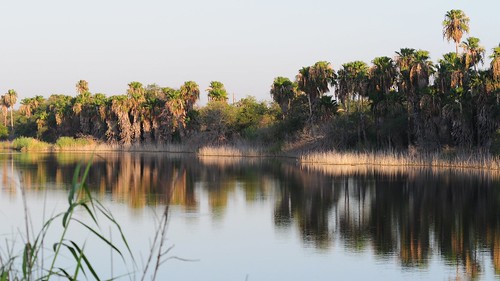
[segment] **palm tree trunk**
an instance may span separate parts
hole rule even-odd
[[[11,123],[11,129],[13,129],[13,109],[12,105],[10,109],[11,121],[10,119]]]

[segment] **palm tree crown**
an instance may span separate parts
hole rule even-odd
[[[456,52],[458,55],[458,47],[462,37],[463,33],[469,33],[469,19],[462,10],[451,10],[446,13],[445,18],[443,22],[443,38],[445,38],[449,41],[453,40],[456,45]]]

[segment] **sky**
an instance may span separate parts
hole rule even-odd
[[[206,103],[206,90],[211,80],[224,82],[228,93],[237,100],[250,95],[260,100],[270,100],[269,88],[276,76],[283,76],[293,79],[301,67],[312,65],[318,61],[329,61],[337,71],[343,63],[360,59],[368,63],[377,56],[394,56],[394,52],[404,47],[429,50],[433,61],[437,61],[444,53],[455,51],[454,43],[442,39],[442,23],[446,10],[461,9],[470,17],[470,36],[479,37],[489,56],[491,49],[500,43],[500,0],[422,0],[416,1],[394,0],[363,1],[359,0],[342,1],[334,0],[184,0],[180,1],[164,0],[15,0],[0,0],[0,94],[15,88],[20,99],[40,95],[47,97],[53,94],[76,95],[76,81],[87,79],[91,93],[103,93],[107,95],[125,94],[129,82],[138,81],[145,85],[155,83],[163,87],[179,88],[185,81],[193,80],[198,83],[201,91],[200,104]]]

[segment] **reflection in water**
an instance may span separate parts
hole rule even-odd
[[[172,154],[120,153],[96,154],[89,176],[88,185],[103,196],[111,196],[114,200],[127,203],[134,208],[164,204],[171,194],[170,202],[191,212],[197,212],[204,201],[214,216],[223,216],[229,209],[231,195],[238,190],[243,190],[247,202],[274,200],[274,227],[284,230],[298,228],[302,239],[306,246],[327,250],[338,242],[349,252],[370,252],[382,259],[398,258],[401,267],[427,267],[431,258],[437,255],[447,266],[456,267],[473,279],[486,269],[480,257],[483,252],[489,252],[496,276],[500,276],[500,175],[485,172],[392,167],[384,168],[341,166],[299,166],[285,161],[231,158],[199,158]],[[19,175],[27,189],[35,190],[50,186],[69,186],[76,164],[89,156],[77,154],[2,154],[0,158],[3,191],[14,192],[15,175]]]

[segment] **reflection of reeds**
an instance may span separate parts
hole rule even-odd
[[[425,166],[394,166],[372,165],[371,164],[365,165],[360,164],[358,165],[330,165],[311,163],[301,163],[300,166],[302,170],[321,173],[325,175],[338,176],[367,176],[375,174],[375,173],[387,176],[391,176],[406,175],[412,177],[416,177],[424,171],[427,171],[437,175],[438,174],[453,171],[457,173],[481,177],[486,176],[490,178],[500,178],[500,170],[488,170],[465,168],[447,167]]]
[[[199,156],[198,158],[201,164],[208,166],[216,166],[221,168],[225,167],[229,167],[241,164],[253,164],[263,160],[262,159],[253,157],[235,156],[230,157],[208,156]]]
[[[491,170],[500,170],[500,159],[492,156],[479,154],[462,154],[450,155],[435,153],[425,153],[416,155],[409,153],[385,152],[363,153],[365,152],[342,152],[332,151],[330,152],[320,152],[301,155],[297,160],[302,163],[309,163],[335,165],[369,165],[392,166],[417,166],[451,168],[477,168]]]

